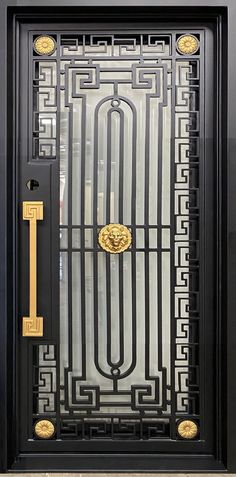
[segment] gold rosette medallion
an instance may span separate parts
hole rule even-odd
[[[195,438],[198,433],[198,427],[196,423],[194,421],[190,420],[183,420],[178,424],[178,428],[177,428],[179,436],[185,439],[191,439]]]
[[[34,51],[40,55],[49,55],[53,54],[56,48],[56,43],[54,39],[51,36],[41,35],[35,39],[34,44]]]
[[[196,36],[190,34],[187,34],[180,36],[177,41],[177,48],[178,52],[184,55],[190,55],[194,54],[198,51],[199,47],[199,41],[196,37]]]
[[[55,431],[55,427],[51,420],[42,419],[37,421],[34,427],[34,432],[36,436],[42,439],[49,439],[54,436]]]

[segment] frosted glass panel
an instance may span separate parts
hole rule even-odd
[[[161,408],[167,410],[165,402],[166,387],[170,381],[170,368],[167,376],[166,366],[170,367],[170,347],[165,349],[165,368],[163,377],[162,364],[163,356],[161,327],[162,277],[158,271],[162,269],[160,232],[162,217],[161,206],[163,194],[168,195],[170,171],[170,148],[162,149],[163,109],[168,108],[165,117],[165,141],[169,143],[171,96],[166,94],[167,76],[166,68],[153,63],[146,69],[135,62],[131,68],[130,61],[119,57],[115,61],[95,60],[90,66],[78,61],[73,68],[64,63],[68,100],[63,96],[63,111],[68,112],[67,102],[70,101],[70,128],[66,139],[73,138],[73,145],[68,150],[68,168],[62,163],[65,174],[65,190],[71,189],[68,196],[68,216],[71,221],[68,234],[72,236],[72,248],[81,251],[72,255],[71,271],[72,275],[72,320],[67,324],[70,328],[72,353],[68,366],[71,370],[66,386],[71,390],[73,377],[78,378],[78,397],[82,385],[99,385],[99,412],[105,414],[111,412],[119,414],[122,410],[134,414],[146,407],[145,400],[139,397],[139,388],[144,386],[150,398],[150,411]],[[101,226],[110,223],[121,223],[129,227],[132,235],[132,245],[125,253],[115,255],[103,252],[98,243],[97,236]],[[68,405],[79,412],[84,407],[72,401],[77,399],[76,395],[69,398]],[[144,257],[135,252],[135,247],[146,251]],[[165,298],[170,302],[170,290],[166,288]],[[84,343],[82,329],[88,329]],[[163,389],[161,395],[157,396],[157,387]],[[165,319],[170,322],[170,316],[166,311]],[[76,346],[80,351],[73,359]],[[92,251],[90,255],[84,251],[91,247]],[[134,393],[132,407],[129,397]],[[117,401],[115,389],[120,393]],[[148,254],[149,248],[157,251]],[[83,365],[85,375],[81,377]],[[101,69],[98,77],[98,63]],[[167,184],[163,180],[163,170]]]

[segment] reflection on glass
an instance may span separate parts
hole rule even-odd
[[[68,247],[68,230],[63,228],[61,228],[60,231],[60,248],[63,249],[67,249]]]
[[[85,229],[85,248],[92,248],[93,244],[93,229]]]
[[[75,228],[77,229],[72,229],[72,248],[80,248],[81,244],[80,237],[81,232],[80,229]]]
[[[67,252],[60,252],[60,351],[60,367],[64,369],[68,366],[68,345],[69,347],[68,338],[68,256]],[[61,383],[63,383],[63,376],[61,376]]]
[[[145,244],[144,237],[144,229],[141,229],[137,228],[136,231],[136,247],[139,248],[144,248]]]
[[[157,233],[157,229],[151,228],[153,229],[149,229],[149,247],[152,248],[158,248],[156,247],[160,244],[158,244]]]
[[[165,229],[162,229],[162,248],[170,248],[170,231],[171,230],[163,228]]]

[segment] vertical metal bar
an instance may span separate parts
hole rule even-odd
[[[105,257],[106,263],[106,294],[107,322],[107,361],[108,363],[112,368],[113,364],[111,354],[111,331],[112,333],[111,326],[111,279],[110,268],[111,264],[110,255],[109,253],[106,253]]]
[[[69,77],[70,71],[68,65],[66,65],[65,70],[65,84],[64,88],[65,92],[65,107],[67,107],[69,111],[68,116],[69,116],[68,123],[68,139],[67,137],[68,145],[68,197],[68,221],[67,225],[68,235],[67,268],[68,278],[67,288],[68,292],[68,366],[64,369],[65,389],[65,407],[69,406],[69,398],[70,400],[68,381],[69,377],[69,373],[72,369],[72,335],[73,331],[72,324],[72,257],[72,165],[73,151],[72,147],[73,141],[73,104],[69,100]]]
[[[82,106],[81,129],[81,193],[81,226],[80,230],[81,238],[80,236],[81,244],[81,262],[80,266],[81,282],[81,336],[82,358],[82,374],[81,378],[84,379],[86,372],[86,312],[85,289],[85,283],[86,285],[85,275],[85,226],[84,228],[85,222],[85,171],[86,149],[86,99],[85,95],[81,95],[82,99]]]
[[[172,39],[172,72],[171,83],[172,87],[171,92],[172,96],[171,101],[171,175],[170,182],[171,186],[170,191],[171,196],[170,205],[170,239],[171,283],[171,304],[170,308],[171,320],[171,411],[170,430],[172,439],[176,439],[176,426],[175,422],[176,404],[175,377],[175,367],[176,345],[176,338],[175,334],[176,330],[175,315],[175,297],[174,293],[175,287],[175,259],[174,255],[175,247],[175,210],[174,206],[175,196],[175,191],[174,187],[175,179],[175,113],[176,91],[175,92],[176,84],[176,55],[175,44],[176,34],[173,32]]]
[[[106,182],[106,201],[107,199],[106,206],[106,223],[110,223],[111,217],[110,218],[111,210],[111,160],[112,162],[111,153],[111,110],[108,111],[107,126],[107,159]],[[106,254],[106,286],[107,292],[106,296],[107,304],[106,302],[107,308],[107,361],[111,367],[113,365],[111,357],[111,276],[110,265],[111,267],[110,258],[110,254]]]
[[[207,376],[205,363],[207,362],[207,356],[205,344],[205,340],[206,326],[205,321],[207,316],[206,307],[207,299],[209,299],[209,294],[206,287],[206,256],[207,250],[203,243],[207,243],[209,248],[209,242],[207,241],[205,224],[207,219],[207,212],[211,210],[210,206],[204,214],[204,206],[206,202],[207,192],[205,185],[207,176],[207,170],[205,166],[206,159],[208,156],[208,151],[205,145],[205,123],[207,120],[211,122],[205,112],[206,93],[205,78],[205,60],[209,61],[207,53],[205,36],[206,32],[200,36],[200,56],[198,61],[199,73],[199,84],[195,91],[196,97],[196,106],[194,109],[199,113],[199,131],[198,135],[200,160],[198,165],[199,175],[199,188],[200,192],[199,203],[199,258],[199,295],[200,317],[203,317],[199,321],[199,345],[198,343],[200,377],[199,388],[199,411],[200,419],[201,437],[207,436],[207,409],[205,405],[204,399],[206,387],[206,378]],[[212,71],[215,69],[212,61],[211,65]],[[217,419],[217,424],[221,421]],[[214,353],[212,349],[212,357]]]
[[[157,284],[158,288],[157,293],[158,294],[157,301],[157,312],[158,346],[158,370],[161,370],[162,366],[162,285],[162,253],[161,249],[162,231],[162,164],[163,156],[162,158],[163,136],[163,112],[162,105],[159,105],[158,110],[158,164],[157,171],[158,169],[157,201],[157,244],[158,248],[157,253],[158,258],[157,277]],[[165,83],[163,78],[162,88],[164,96],[164,89],[168,87]],[[163,382],[162,387],[163,389]]]
[[[94,297],[94,359],[96,368],[98,368],[98,257],[97,240],[97,236],[98,216],[97,212],[98,194],[98,106],[95,110],[94,125],[94,151],[93,172],[94,188],[93,211],[93,249],[94,255],[93,261],[94,271],[93,275]]]
[[[73,173],[72,169],[73,155],[73,104],[69,100],[69,77],[70,71],[68,67],[66,70],[67,73],[65,77],[65,106],[69,108],[68,135],[68,368],[67,372],[72,370],[72,335],[73,331],[72,312],[72,289],[73,291],[72,282],[72,186],[73,182],[72,181]]]
[[[125,204],[124,203],[124,140],[125,142],[124,133],[124,112],[118,108],[120,121],[119,134],[119,191],[118,214],[118,219],[120,224],[123,224],[123,212]],[[124,303],[123,280],[123,263],[124,259],[123,254],[119,254],[119,309],[119,351],[120,353],[119,366],[123,365],[124,359]]]
[[[137,314],[136,309],[137,311],[136,274],[136,178],[136,164],[137,156],[136,152],[137,134],[137,115],[135,107],[132,107],[133,117],[132,144],[132,174],[131,197],[131,220],[132,238],[131,261],[131,265],[132,273],[131,277],[135,277],[132,280],[132,361],[131,368],[134,369],[136,365],[137,343],[137,329],[136,331]]]
[[[150,116],[150,96],[151,95],[147,94],[146,99],[146,113],[145,136],[145,176],[144,183],[145,181],[144,192],[144,214],[145,236],[145,301],[145,379],[148,379],[150,376],[149,363],[149,351],[150,327],[150,323],[149,288],[149,226],[148,228],[149,220],[149,177],[150,173],[149,168],[150,156],[149,158],[150,150],[150,126],[149,122]]]
[[[56,287],[55,300],[55,310],[59,318],[56,322],[56,347],[55,351],[56,361],[56,399],[55,403],[56,413],[56,427],[57,439],[60,439],[61,435],[61,425],[60,412],[61,408],[60,397],[61,370],[60,365],[61,343],[60,322],[61,318],[60,301],[60,282],[59,278],[60,268],[60,230],[57,224],[57,238],[56,243],[54,246],[57,251],[57,264],[55,267],[57,272],[56,274],[55,281],[52,280],[54,290]],[[59,200],[60,196],[60,170],[61,166],[60,147],[61,115],[61,86],[60,82],[61,78],[60,67],[60,53],[61,35],[57,33],[56,68],[56,93],[57,97],[56,99],[57,103],[56,118],[56,152],[57,166],[56,171],[57,191],[57,195],[55,200],[56,204],[55,205],[57,213],[57,220],[60,225],[60,204]]]
[[[162,295],[163,286],[166,286],[162,282],[162,211],[162,190],[163,176],[162,172],[163,168],[163,107],[167,105],[167,71],[165,65],[164,65],[161,71],[163,76],[162,87],[162,103],[158,107],[158,169],[158,175],[157,182],[158,180],[157,215],[157,238],[158,242],[157,244],[158,248],[157,252],[158,260],[157,274],[158,294],[157,312],[158,342],[158,370],[162,372],[162,379],[161,383],[162,389],[160,394],[162,394],[162,407],[165,408],[166,402],[166,377],[167,375],[166,368],[163,368],[163,339],[162,332],[163,324],[162,301],[163,300]],[[159,80],[159,88],[161,83]]]

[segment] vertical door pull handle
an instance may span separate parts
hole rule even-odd
[[[23,317],[22,336],[27,337],[43,337],[43,317],[38,317],[37,314],[37,220],[43,220],[43,201],[23,201],[23,220],[29,220],[29,317]]]

